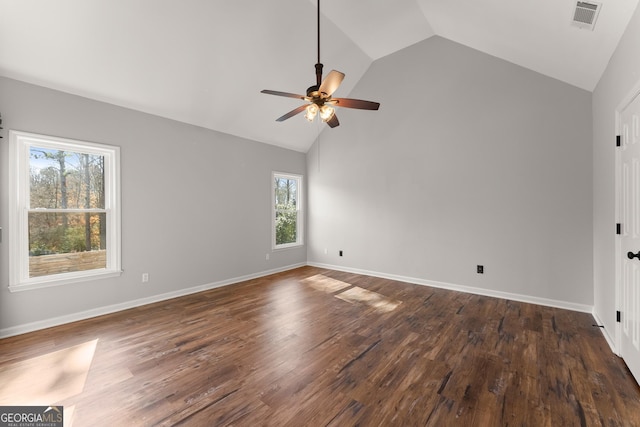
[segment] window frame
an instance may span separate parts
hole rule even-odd
[[[111,277],[121,276],[121,227],[120,188],[120,147],[19,131],[9,130],[9,157],[10,161],[9,174],[9,222],[11,233],[9,233],[10,263],[10,273],[9,288],[10,292],[36,289]],[[30,206],[30,150],[32,146],[104,156],[104,172],[106,227],[106,268],[29,277],[29,226],[28,222]],[[66,209],[72,214],[78,210]]]
[[[277,172],[273,171],[271,175],[271,201],[272,221],[271,225],[272,237],[272,250],[278,250],[299,247],[304,245],[304,212],[303,208],[304,204],[303,175],[289,173]],[[296,242],[281,244],[276,244],[276,215],[278,210],[276,208],[276,186],[275,182],[276,178],[292,179],[297,181],[296,189],[297,193],[296,206]]]

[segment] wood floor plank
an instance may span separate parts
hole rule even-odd
[[[0,402],[28,401],[40,378],[61,378],[47,389],[45,405],[62,404],[70,418],[65,426],[125,425],[130,426],[357,426],[640,426],[640,390],[621,359],[612,354],[593,318],[588,314],[445,290],[384,279],[311,267],[302,268],[46,330],[0,340]],[[70,366],[68,353],[91,343],[92,354]],[[20,388],[10,389],[11,378],[19,375]]]

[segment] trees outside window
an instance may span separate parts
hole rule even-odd
[[[11,155],[15,161],[11,176],[13,180],[12,189],[18,190],[12,192],[10,221],[15,232],[11,234],[11,290],[20,290],[71,282],[120,273],[119,154],[118,147],[104,145],[12,131],[10,135]]]
[[[283,248],[302,245],[302,216],[301,212],[302,198],[302,177],[297,175],[273,173],[273,248]]]

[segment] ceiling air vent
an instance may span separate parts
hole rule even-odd
[[[595,2],[591,2],[577,1],[576,7],[572,23],[575,26],[585,29],[593,30],[599,13],[602,5],[603,4]]]

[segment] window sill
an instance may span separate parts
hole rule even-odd
[[[36,278],[28,279],[24,281],[9,285],[9,292],[19,292],[57,286],[73,283],[75,283],[122,276],[122,270],[97,270],[92,272],[71,273],[61,274],[54,276],[49,276],[41,278]]]
[[[304,243],[289,243],[285,245],[280,245],[272,247],[271,249],[275,251],[281,251],[287,249],[293,249],[300,248],[304,247]]]

